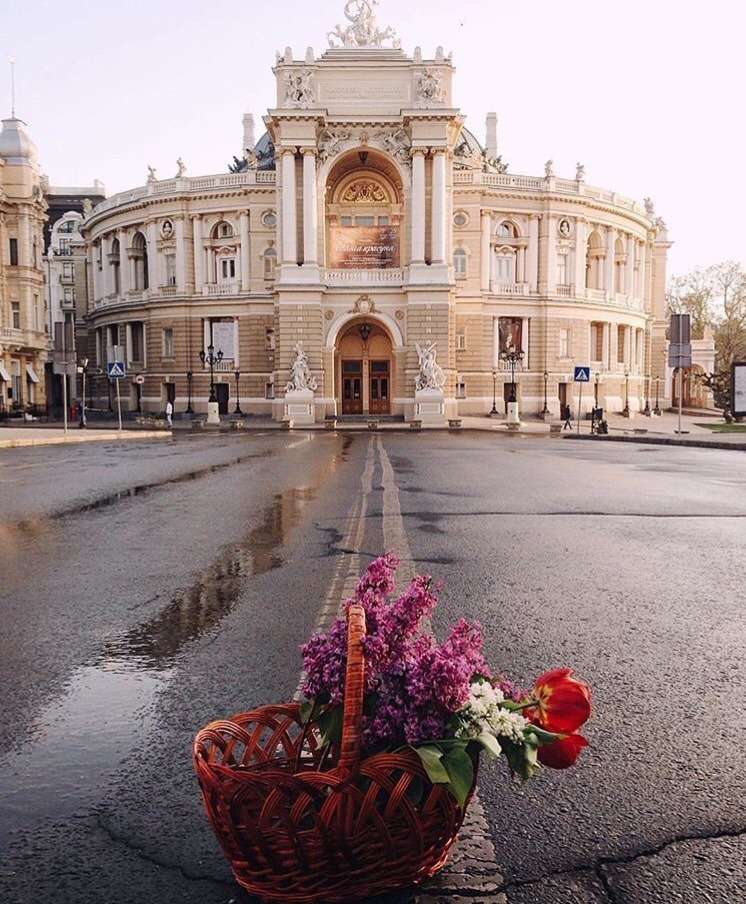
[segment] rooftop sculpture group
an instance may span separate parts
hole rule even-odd
[[[374,7],[378,5],[378,0],[347,0],[344,9],[344,15],[351,24],[344,29],[337,23],[334,31],[327,34],[330,47],[343,47],[347,48],[362,47],[382,47],[384,41],[391,40],[393,47],[398,48],[400,44],[395,32],[391,27],[381,30],[376,27],[375,22]]]

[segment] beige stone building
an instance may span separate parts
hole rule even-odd
[[[25,123],[14,116],[3,120],[0,135],[0,415],[31,413],[45,409],[44,372],[50,346],[44,310],[43,231],[47,206],[43,196],[43,180],[37,164],[37,150],[27,131]]]
[[[653,406],[653,387],[658,384],[660,407],[666,405],[665,326],[666,228],[651,206],[585,183],[583,165],[568,176],[556,174],[550,160],[541,175],[508,174],[498,154],[495,115],[488,116],[484,146],[466,128],[456,97],[452,61],[440,48],[427,59],[417,47],[410,57],[399,48],[390,29],[378,29],[369,4],[362,3],[346,29],[337,28],[326,52],[296,60],[289,49],[275,61],[277,95],[264,120],[267,132],[255,144],[251,117],[244,117],[246,166],[243,172],[191,177],[180,159],[176,174],[115,195],[94,208],[80,228],[88,244],[90,357],[103,368],[116,351],[126,362],[125,405],[160,411],[171,398],[177,412],[208,410],[211,372],[217,409],[303,420],[349,415],[401,416],[406,419],[505,412],[513,388],[521,417],[558,415],[562,404],[577,402],[574,367],[589,366],[591,387],[582,393],[585,410],[596,400],[607,410],[637,412]],[[212,347],[213,367],[199,357]]]

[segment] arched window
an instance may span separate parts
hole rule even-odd
[[[468,260],[466,250],[462,248],[456,248],[453,255],[454,275],[457,280],[466,280],[468,273]]]
[[[235,232],[233,226],[229,223],[225,221],[222,221],[217,224],[213,231],[213,238],[229,238],[234,236]]]
[[[515,225],[508,221],[503,221],[497,226],[496,235],[502,238],[516,238],[518,234]]]
[[[271,244],[263,253],[263,276],[265,280],[272,281],[275,279],[275,275],[277,260],[277,251]]]
[[[114,238],[111,245],[111,250],[109,256],[109,262],[112,268],[113,284],[113,293],[117,295],[121,293],[121,285],[120,270],[121,258],[120,243],[118,238]]]
[[[614,266],[614,292],[623,294],[625,282],[625,269],[626,255],[624,245],[621,239],[618,237],[615,243]]]
[[[602,240],[598,232],[595,230],[588,236],[587,247],[586,280],[586,287],[592,289],[599,289],[603,288],[603,269],[604,249]]]
[[[130,253],[134,262],[134,280],[133,291],[141,291],[149,288],[149,278],[148,255],[147,242],[142,232],[137,232],[133,237]]]

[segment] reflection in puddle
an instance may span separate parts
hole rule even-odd
[[[38,719],[34,740],[9,756],[0,769],[0,850],[13,830],[29,829],[38,824],[41,818],[57,819],[74,812],[96,797],[116,766],[146,734],[150,720],[148,703],[168,677],[168,673],[115,673],[99,667],[88,666],[79,669],[69,686],[65,697],[50,704]]]
[[[99,798],[110,778],[131,751],[144,743],[152,716],[152,703],[158,691],[167,684],[175,655],[190,641],[210,631],[231,611],[246,588],[248,578],[278,568],[283,562],[281,551],[288,532],[298,523],[303,505],[314,498],[315,490],[296,488],[276,496],[260,524],[237,543],[227,548],[201,575],[191,588],[177,596],[157,616],[127,633],[108,639],[96,663],[78,669],[67,687],[64,697],[49,704],[34,723],[31,741],[4,757],[0,769],[0,851],[15,830],[31,829],[45,820],[66,817]]]
[[[263,521],[242,540],[226,549],[200,576],[194,585],[177,596],[151,620],[124,634],[106,640],[101,660],[105,666],[129,669],[168,669],[176,655],[185,644],[211,631],[233,608],[244,589],[248,577],[265,573],[282,565],[281,549],[288,531],[297,524],[302,506],[314,498],[314,490],[303,487],[289,490],[276,496],[272,505],[266,510]]]

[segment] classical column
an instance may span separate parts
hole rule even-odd
[[[481,218],[481,243],[480,260],[481,292],[489,292],[490,288],[491,256],[490,240],[491,222],[491,217],[489,211],[482,211]]]
[[[644,267],[645,246],[643,242],[638,241],[635,243],[636,263],[636,278],[635,297],[642,299],[644,296]]]
[[[132,273],[133,263],[130,259],[128,247],[130,240],[127,230],[119,229],[117,234],[119,241],[120,257],[119,255],[120,264],[119,268],[120,294],[123,296],[131,290],[134,284],[132,277]]]
[[[546,273],[547,294],[555,294],[556,290],[557,272],[557,217],[554,215],[549,215],[547,225],[547,275]]]
[[[586,286],[587,248],[587,222],[578,216],[576,223],[575,258],[574,280],[576,297],[584,297]]]
[[[539,249],[539,216],[535,214],[531,214],[529,221],[528,271],[529,292],[536,293],[538,290]]]
[[[101,246],[91,242],[90,249],[90,267],[92,286],[93,297],[94,301],[99,300],[102,294],[100,282],[101,282],[101,273],[98,268],[99,253],[102,253]]]
[[[296,171],[294,150],[284,148],[281,153],[282,161],[281,166],[282,188],[282,262],[288,264],[297,264],[297,216],[296,193]]]
[[[249,215],[247,210],[240,213],[240,264],[241,292],[250,292],[250,251],[249,228]]]
[[[607,227],[606,232],[606,251],[604,261],[604,282],[603,287],[607,294],[614,294],[615,290],[614,281],[614,272],[615,244],[616,232],[612,227]]]
[[[439,150],[434,153],[432,172],[432,204],[431,227],[431,256],[433,264],[445,262],[446,234],[446,156],[444,151]]]
[[[311,264],[316,265],[318,261],[318,216],[316,166],[316,148],[303,148],[303,224],[304,264]]]
[[[101,250],[102,270],[101,274],[102,290],[103,298],[113,293],[113,279],[112,266],[109,257],[111,250],[112,241],[110,236],[104,236],[101,240]]]
[[[623,342],[623,354],[625,369],[629,371],[631,368],[631,337],[632,329],[629,325],[624,327]]]
[[[176,249],[175,254],[176,286],[183,290],[186,286],[186,254],[184,228],[184,220],[181,216],[174,219]]]
[[[412,185],[412,239],[411,260],[413,264],[424,263],[425,257],[425,158],[423,149],[413,149],[411,153],[413,160]]]
[[[603,323],[602,340],[602,361],[604,366],[608,371],[610,368],[610,324],[606,322]]]
[[[635,246],[635,240],[633,236],[628,234],[626,238],[626,260],[625,269],[624,292],[631,298],[634,293],[634,268]]]
[[[158,291],[159,287],[165,283],[165,279],[161,277],[160,255],[158,247],[156,222],[153,220],[148,220],[146,226],[146,234],[147,244],[146,248],[148,272],[148,287],[150,292]]]
[[[201,215],[192,215],[193,240],[194,262],[194,276],[195,294],[202,294],[204,279],[204,253],[202,231],[202,224]]]

